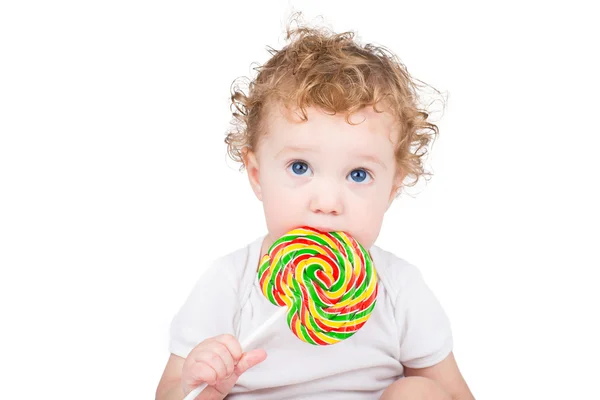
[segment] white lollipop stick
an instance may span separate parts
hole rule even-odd
[[[276,312],[266,321],[257,329],[250,335],[240,343],[243,351],[249,350],[253,344],[260,335],[265,331],[278,320],[281,316],[285,315],[287,311],[287,307],[283,306],[285,307],[280,307],[278,311]],[[207,386],[207,384],[201,384],[201,385],[192,390],[183,400],[194,400]]]

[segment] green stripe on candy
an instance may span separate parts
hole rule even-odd
[[[300,323],[300,333],[304,341],[305,341],[310,344],[316,345],[317,344],[310,336],[306,328],[302,322],[301,320]],[[293,331],[293,329],[290,325],[290,329],[292,329]]]

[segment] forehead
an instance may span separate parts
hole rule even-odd
[[[371,107],[365,107],[355,112],[348,117],[348,122],[345,114],[338,114],[332,115],[314,107],[305,108],[307,120],[302,120],[302,112],[297,108],[289,108],[280,103],[270,105],[265,116],[265,140],[277,147],[289,145],[325,145],[329,141],[338,141],[338,144],[352,145],[361,148],[375,148],[380,147],[393,148],[398,140],[398,131],[399,127],[394,117],[389,112],[377,112]]]

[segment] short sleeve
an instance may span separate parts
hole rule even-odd
[[[423,368],[435,365],[447,357],[452,350],[453,341],[450,322],[440,303],[425,282],[419,270],[412,266],[406,271],[408,275],[404,285],[398,294],[396,304],[396,319],[399,325],[400,333],[400,362],[405,366],[411,368]]]
[[[234,334],[234,321],[235,315],[238,309],[237,288],[235,280],[230,271],[231,267],[222,259],[212,265],[199,279],[183,304],[172,320],[170,330],[169,348],[170,352],[181,357],[185,358],[196,345],[208,338],[227,333]]]

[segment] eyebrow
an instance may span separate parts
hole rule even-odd
[[[371,155],[365,154],[354,154],[353,156],[359,159],[365,160],[380,165],[383,169],[387,170],[387,168],[385,164],[380,160],[376,157]]]
[[[371,162],[379,165],[386,170],[388,169],[385,164],[378,158],[374,156],[369,154],[354,153],[350,155],[353,158]],[[275,159],[281,157],[283,154],[291,152],[303,152],[314,153],[318,151],[310,148],[306,148],[297,146],[286,146],[275,155]]]

